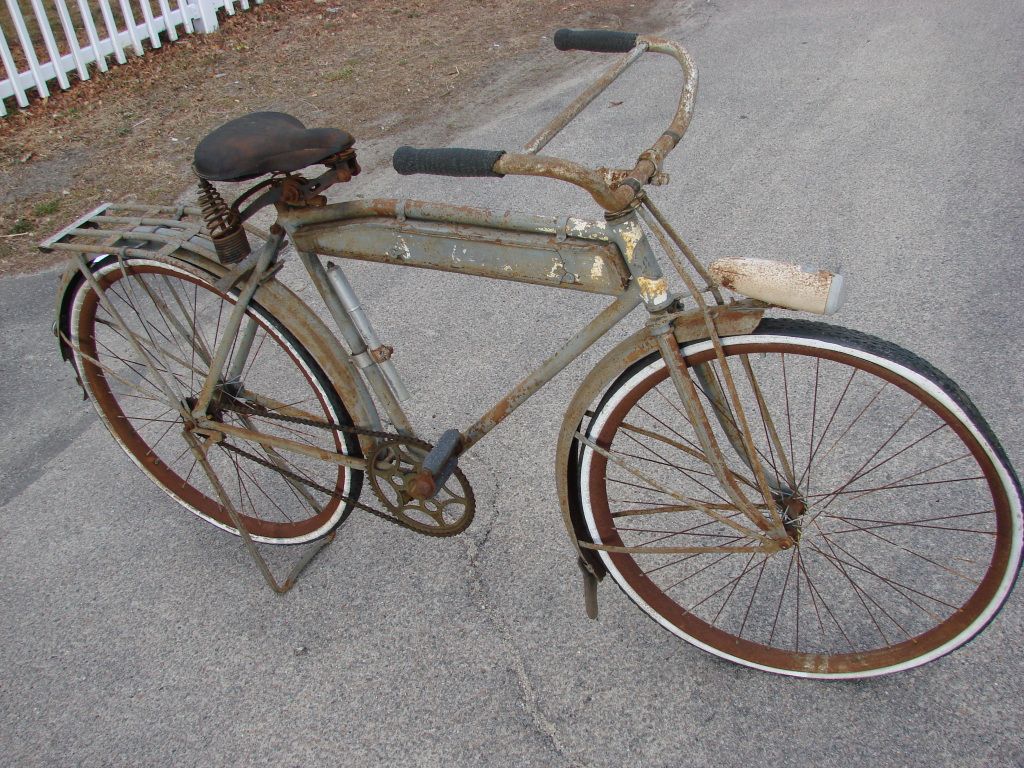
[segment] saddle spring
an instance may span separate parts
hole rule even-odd
[[[219,261],[224,264],[234,264],[240,262],[251,253],[251,247],[249,243],[238,212],[229,206],[215,187],[208,180],[200,178],[198,183],[199,189],[198,201],[206,228],[212,239]]]

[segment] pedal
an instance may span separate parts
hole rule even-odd
[[[462,435],[457,429],[449,429],[444,432],[438,441],[423,460],[421,465],[422,471],[416,478],[409,489],[409,493],[413,498],[422,499],[432,498],[443,486],[457,466],[458,454],[461,444]]]

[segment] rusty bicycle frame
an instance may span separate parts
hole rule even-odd
[[[246,364],[256,325],[244,315],[256,292],[269,290],[286,236],[290,238],[347,346],[348,380],[337,383],[357,425],[380,429],[374,397],[400,435],[416,436],[401,403],[408,396],[390,360],[391,350],[377,341],[342,270],[322,257],[359,260],[453,272],[610,296],[614,300],[460,434],[458,454],[463,454],[642,303],[649,314],[644,327],[614,349],[590,373],[568,407],[558,439],[557,466],[565,466],[572,448],[582,444],[660,490],[658,483],[604,449],[579,429],[590,404],[626,365],[657,349],[662,354],[704,456],[720,485],[742,515],[729,518],[707,504],[663,488],[664,492],[740,532],[741,542],[729,547],[618,547],[594,543],[575,529],[566,478],[557,472],[560,506],[584,576],[588,614],[596,616],[595,584],[605,573],[596,551],[691,552],[774,552],[793,545],[779,508],[781,490],[764,473],[719,338],[753,331],[767,305],[751,300],[726,303],[709,274],[642,188],[667,182],[661,165],[690,125],[698,75],[689,54],[678,43],[652,36],[638,36],[634,46],[527,143],[522,154],[504,154],[492,168],[497,174],[543,176],[583,187],[606,212],[605,221],[531,215],[404,200],[351,201],[317,207],[277,204],[278,219],[259,250],[232,269],[216,265],[218,290],[237,290],[237,299],[217,348],[202,352],[210,369],[193,407],[170,398],[185,422],[185,437],[271,588],[285,592],[320,547],[307,554],[282,585],[276,582],[204,454],[211,440],[226,435],[262,446],[272,458],[275,451],[293,451],[332,463],[365,470],[367,461],[215,420],[205,413],[219,382],[234,379]],[[539,151],[646,51],[669,55],[681,65],[685,79],[678,108],[669,128],[627,170],[591,169],[562,159],[540,155]],[[694,382],[696,377],[728,442],[753,473],[760,498],[751,501],[730,469]],[[48,247],[78,252],[77,267],[117,318],[84,253],[109,253],[109,249],[60,243],[61,236],[93,233],[80,222],[48,240]],[[691,368],[680,352],[680,344],[705,337],[713,342],[725,387],[698,365]],[[182,216],[198,210],[181,208],[175,218],[131,217],[131,206],[110,206],[104,217],[114,223],[181,228]],[[684,309],[682,299],[672,293],[646,232],[652,233],[685,284],[693,308]],[[123,235],[186,249],[186,257],[212,263],[213,253],[185,240],[127,229]],[[761,394],[748,363],[741,366],[759,400]],[[138,352],[161,381],[158,368],[139,346]],[[782,466],[788,485],[797,487],[791,467]],[[778,445],[778,435],[767,417],[770,439]],[[288,303],[274,309],[288,317]],[[131,248],[121,248],[121,257],[134,254]],[[367,449],[373,442],[360,436]]]

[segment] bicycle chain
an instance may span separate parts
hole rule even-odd
[[[415,527],[392,515],[374,508],[356,499],[337,492],[287,469],[282,468],[273,463],[240,448],[222,441],[218,444],[223,448],[246,458],[304,485],[325,494],[332,500],[336,499],[350,504],[354,507],[394,524],[420,534],[435,537],[448,537],[450,533],[436,533]],[[416,446],[428,452],[432,446],[428,442],[397,433],[373,430],[354,426],[278,414],[265,410],[251,407],[236,399],[227,410],[233,412],[324,429],[332,431],[339,431],[352,435],[369,437],[378,440],[397,440]],[[458,467],[453,474],[459,475],[465,486],[469,488],[468,480]]]

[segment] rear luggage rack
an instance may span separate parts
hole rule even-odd
[[[45,252],[64,251],[74,253],[104,255],[116,252],[124,255],[145,256],[168,256],[178,249],[183,248],[203,257],[217,261],[217,256],[204,223],[201,210],[193,206],[159,206],[130,203],[105,203],[40,243],[39,248]],[[243,228],[262,240],[269,238],[269,233],[246,222]],[[162,244],[157,250],[142,248],[140,241]]]

